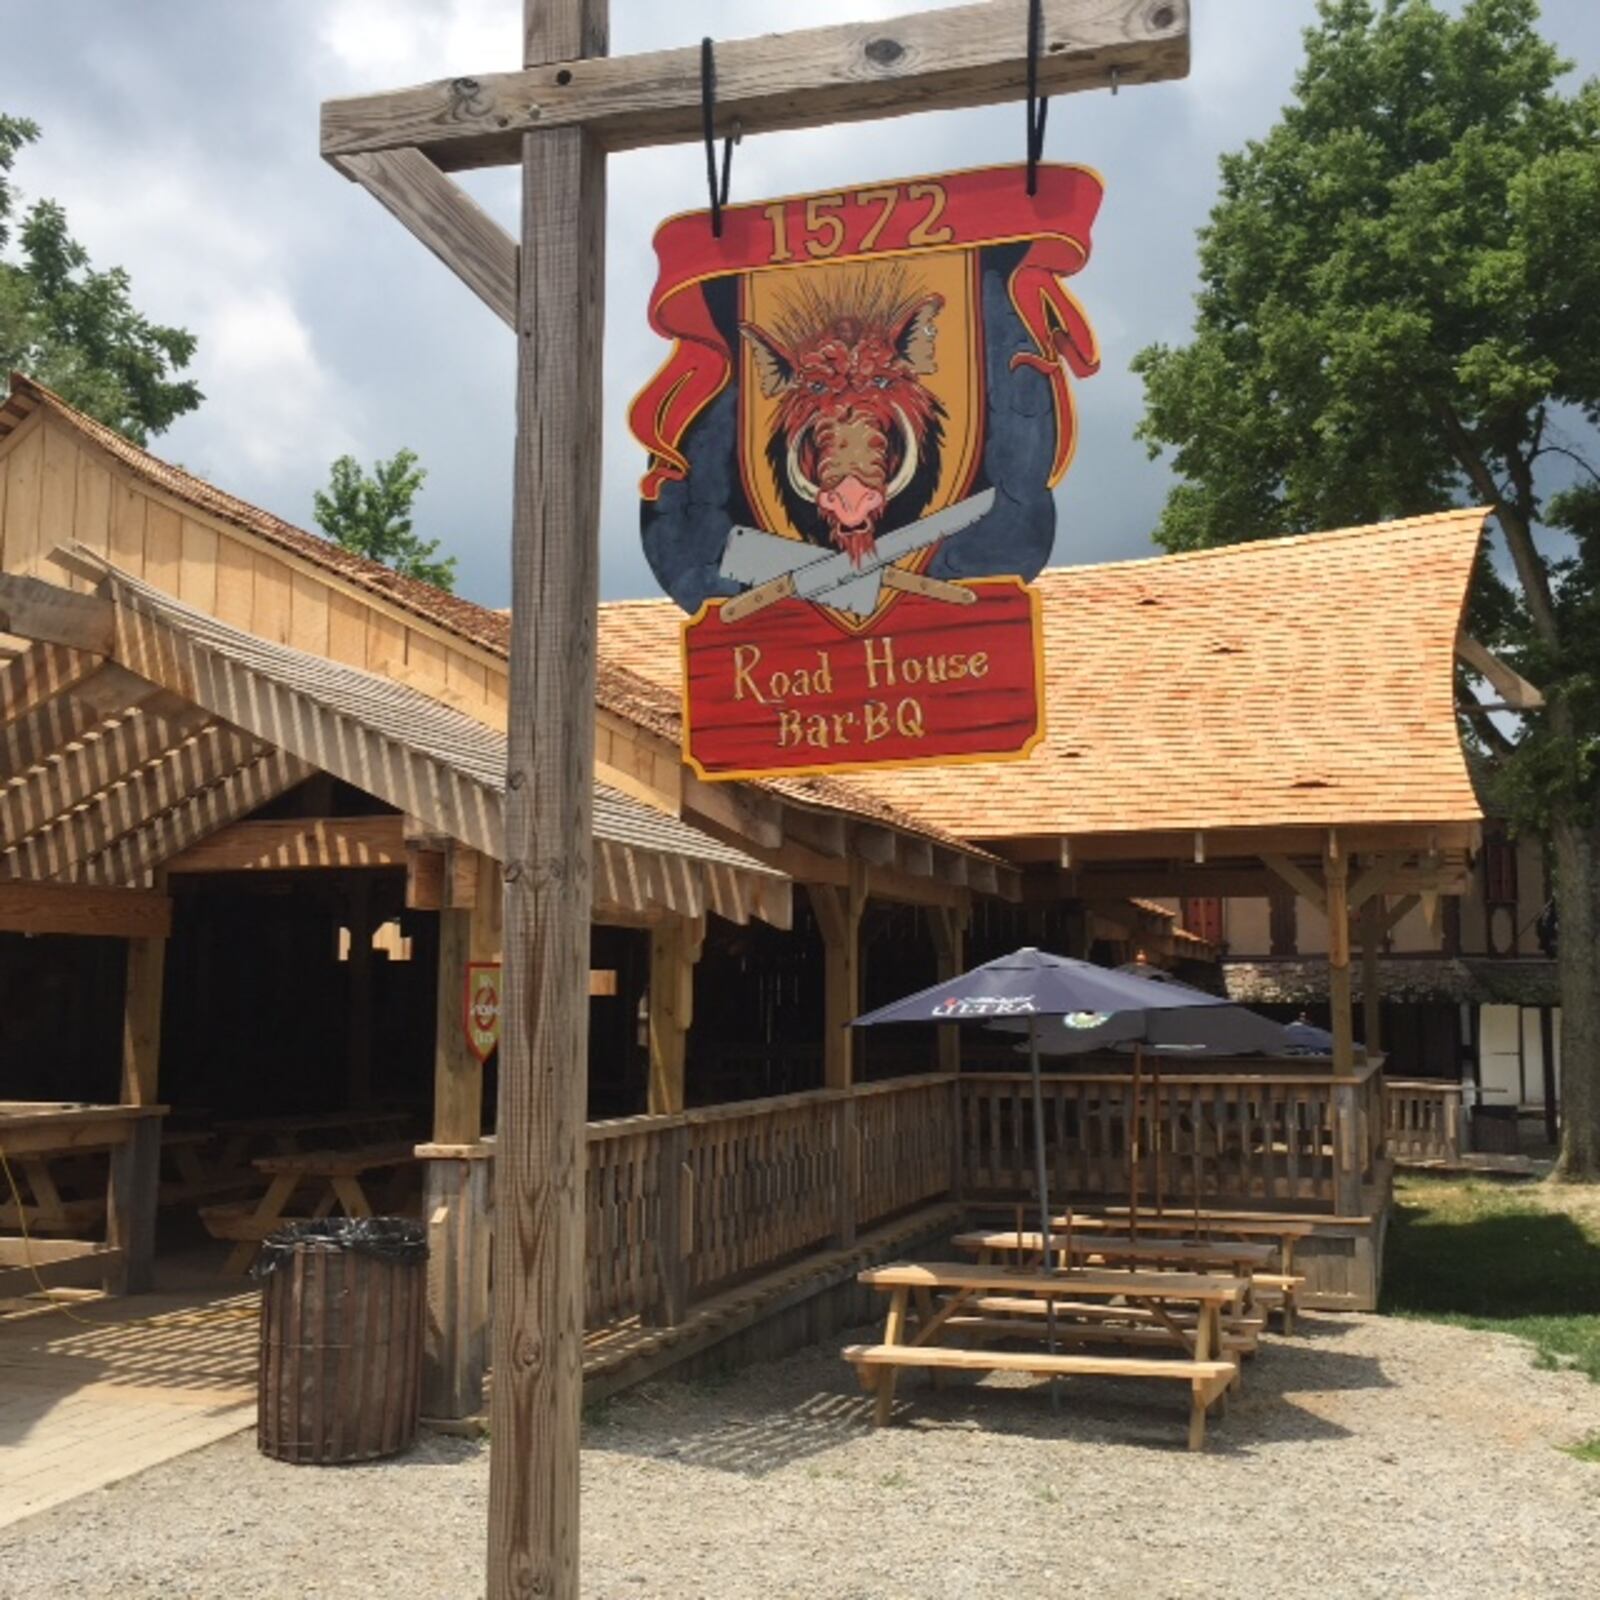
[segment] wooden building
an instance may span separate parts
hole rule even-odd
[[[979,1039],[854,1039],[844,1025],[859,1009],[1019,944],[1175,965],[1216,955],[1216,939],[1181,926],[1169,906],[1184,897],[1269,897],[1282,884],[1374,951],[1411,895],[1458,894],[1468,881],[1480,823],[1449,697],[1458,623],[1483,516],[1459,514],[1195,556],[1044,574],[1050,737],[1027,763],[707,784],[681,763],[675,613],[666,602],[603,607],[599,679],[587,1238],[592,1382],[619,1383],[759,1325],[822,1329],[820,1306],[865,1262],[947,1229],[963,1206],[1010,1202],[1029,1190],[1029,1122],[1016,1073]],[[471,1410],[481,1389],[489,1201],[484,1082],[458,1023],[466,963],[495,956],[507,618],[360,559],[160,462],[20,377],[0,415],[0,930],[60,929],[42,942],[0,932],[0,991],[66,990],[82,1000],[56,1048],[31,1024],[5,1056],[5,1098],[120,1100],[263,1114],[396,1102],[418,1110],[435,1248],[429,1406],[442,1414]],[[1330,1065],[1246,1063],[1175,1078],[1161,1113],[1192,1198],[1313,1215],[1312,1303],[1372,1304],[1389,1195],[1381,1059],[1353,1042],[1350,939],[1336,933],[1327,955],[1338,1053]],[[1133,1113],[1124,1065],[1052,1076],[1051,1151],[1062,1192],[1116,1200]],[[1381,651],[1370,643],[1377,594],[1385,596]]]

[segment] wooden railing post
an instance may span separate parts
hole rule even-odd
[[[837,1102],[836,1119],[837,1156],[839,1180],[837,1225],[833,1245],[840,1250],[853,1247],[856,1237],[857,1199],[857,1183],[859,1167],[859,1147],[857,1121],[857,1104],[853,1091],[847,1090]]]
[[[120,1258],[108,1274],[107,1292],[118,1294],[148,1293],[152,1287],[163,1109],[153,1107],[150,1114],[130,1119],[127,1139],[112,1148],[107,1196],[107,1243],[121,1251]]]
[[[807,884],[807,889],[824,947],[824,1085],[830,1089],[845,1089],[853,1082],[853,1040],[849,1024],[860,1011],[860,924],[866,901],[865,864],[851,860],[848,885]]]
[[[673,1326],[682,1322],[688,1310],[689,1258],[692,1242],[693,1207],[691,1170],[688,1164],[688,1128],[681,1122],[664,1133],[658,1159],[659,1204],[656,1243],[661,1296],[650,1317],[659,1326]]]
[[[482,1412],[489,1353],[489,1291],[492,1238],[490,1195],[493,1146],[476,1140],[462,1145],[427,1144],[416,1147],[424,1166],[424,1214],[429,1248],[423,1382],[423,1412],[434,1419],[458,1419]]]

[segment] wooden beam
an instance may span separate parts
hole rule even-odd
[[[469,1047],[465,1027],[465,1009],[469,1005],[468,968],[472,962],[497,962],[501,956],[498,908],[487,884],[484,893],[471,907],[449,907],[439,911],[433,1130],[433,1142],[443,1146],[473,1146],[482,1138],[483,1064]]]
[[[251,758],[253,743],[232,730],[213,724],[57,821],[25,837],[0,858],[0,876],[39,878],[64,876],[120,839],[149,825],[190,796],[220,782]]]
[[[52,644],[30,645],[24,652],[8,660],[0,670],[0,722],[8,726],[56,699],[99,667],[103,657]]]
[[[1273,826],[1260,828],[1206,828],[1206,868],[1255,862],[1269,854],[1301,860],[1321,860],[1326,826]],[[1069,865],[1077,870],[1092,864],[1153,866],[1183,861],[1193,867],[1193,832],[1169,830],[1140,833],[1073,834]],[[1482,825],[1473,819],[1455,822],[1382,824],[1338,826],[1343,847],[1353,856],[1477,847]],[[1000,838],[974,833],[973,842],[1015,864],[1046,863],[1061,865],[1062,844],[1059,836]]]
[[[0,882],[0,931],[33,934],[61,934],[161,940],[168,936],[171,924],[171,902],[167,894],[138,889],[102,888],[43,882]]]
[[[151,816],[143,826],[119,838],[83,862],[78,874],[84,881],[99,883],[137,883],[153,868],[203,838],[256,809],[311,775],[312,767],[276,749],[250,758],[220,780],[178,801],[171,808]]]
[[[696,821],[712,824],[727,841],[756,852],[781,849],[785,841],[784,804],[775,797],[740,783],[710,783],[684,772],[683,807]]]
[[[246,871],[315,870],[398,867],[405,865],[406,851],[399,814],[372,816],[234,822],[168,860],[167,870],[176,874]]]
[[[897,834],[891,829],[875,825],[857,825],[851,829],[849,849],[852,854],[857,855],[870,864],[880,866],[893,866],[896,860]]]
[[[649,1073],[648,1111],[653,1114],[682,1112],[685,1107],[685,1068],[687,1033],[692,1024],[694,973],[703,948],[705,926],[703,918],[688,919],[673,917],[655,926],[651,931],[648,1003],[649,1033]]]
[[[159,1102],[159,1075],[166,934],[131,938],[128,945],[124,999],[121,1098],[123,1103],[148,1107]],[[158,870],[155,876],[158,889],[165,891],[164,875]],[[88,893],[111,894],[120,891],[92,890]]]
[[[838,812],[817,811],[802,807],[785,807],[784,822],[786,837],[805,848],[827,857],[844,858],[849,852],[849,836],[846,816]]]
[[[510,327],[515,327],[518,248],[513,237],[425,155],[415,149],[392,149],[337,157],[332,163],[376,199]]]
[[[1546,701],[1541,691],[1493,654],[1476,639],[1463,629],[1458,631],[1455,644],[1456,656],[1490,683],[1502,696],[1508,707],[1520,712],[1535,711],[1545,707]]]
[[[1363,1047],[1369,1057],[1381,1051],[1381,993],[1379,975],[1379,958],[1382,948],[1384,907],[1383,896],[1377,895],[1368,898],[1359,908],[1362,952]]]
[[[860,924],[868,896],[866,872],[862,863],[851,863],[849,882],[843,886],[807,884],[807,889],[824,945],[824,1083],[827,1088],[848,1088],[853,1080],[853,1039],[849,1025],[860,1012]]]
[[[10,849],[30,834],[61,818],[64,814],[112,786],[122,782],[199,731],[209,719],[209,713],[190,707],[184,714],[170,721],[136,709],[121,721],[98,731],[89,730],[63,751],[0,794],[0,849]]]
[[[1014,101],[1025,97],[1027,0],[988,0],[946,10],[718,42],[716,50],[718,132],[740,123],[746,135]],[[532,131],[582,127],[601,147],[618,150],[693,141],[701,138],[700,49],[685,47],[616,58],[567,54],[520,72],[457,77],[393,92],[329,101],[322,106],[322,154],[330,160],[357,152],[418,147],[445,170],[509,164],[517,160],[521,136]],[[1189,72],[1189,0],[1043,0],[1044,44],[1038,71],[1038,90],[1045,95],[1182,78]]]
[[[1296,863],[1287,857],[1274,854],[1263,855],[1262,859],[1269,869],[1317,909],[1327,913],[1328,900],[1322,886]]]
[[[585,1291],[584,1221],[587,1162],[588,979],[594,854],[593,825],[605,254],[606,162],[600,145],[576,127],[543,132],[522,141],[522,226],[517,325],[517,431],[514,466],[507,784],[503,850],[488,849],[505,867],[505,957],[497,1146],[487,1600],[578,1597],[579,1460]],[[608,0],[524,0],[526,66],[606,52]]]
[[[1382,932],[1387,933],[1421,904],[1421,896],[1416,892],[1402,897],[1386,907],[1383,919]]]
[[[35,577],[10,573],[0,573],[0,630],[17,636],[105,656],[111,652],[114,629],[114,607],[105,596],[82,594]]]
[[[944,982],[959,976],[964,969],[965,937],[970,913],[952,908],[931,908],[925,913],[935,952],[935,981]],[[959,1072],[961,1062],[961,1029],[959,1024],[945,1024],[937,1028],[937,1055],[939,1071]]]

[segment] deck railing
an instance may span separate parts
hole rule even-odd
[[[931,1074],[838,1090],[823,1090],[738,1103],[670,1115],[643,1116],[589,1124],[586,1188],[586,1322],[591,1328],[636,1316],[676,1322],[688,1304],[732,1283],[826,1245],[851,1242],[857,1230],[952,1193],[956,1186],[955,1106],[960,1084],[952,1075]]]
[[[1462,1085],[1452,1082],[1420,1080],[1389,1080],[1385,1086],[1385,1126],[1389,1149],[1397,1161],[1427,1161],[1456,1162],[1461,1159],[1461,1117]]]
[[[1325,1066],[1298,1071],[1166,1069],[1158,1083],[1148,1071],[1140,1084],[1138,1126],[1134,1127],[1132,1072],[1080,1070],[1047,1073],[1042,1086],[1048,1173],[1059,1194],[1099,1201],[1128,1198],[1130,1151],[1138,1131],[1141,1205],[1245,1206],[1266,1202],[1343,1215],[1357,1215],[1384,1148],[1381,1064],[1375,1061],[1336,1077]],[[1031,1081],[1026,1073],[973,1073],[962,1077],[961,1174],[967,1196],[1018,1200],[1034,1192],[1034,1138]]]

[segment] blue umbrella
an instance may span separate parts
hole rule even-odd
[[[1092,1027],[1122,1014],[1229,1005],[1226,1000],[1192,988],[1048,953],[1028,946],[857,1018],[852,1025],[862,1027],[896,1023],[944,1023],[1025,1024],[1028,1032],[1034,1115],[1036,1177],[1041,1213],[1040,1233],[1046,1270],[1052,1266],[1051,1214],[1047,1186],[1038,1024],[1040,1018],[1065,1017]]]

